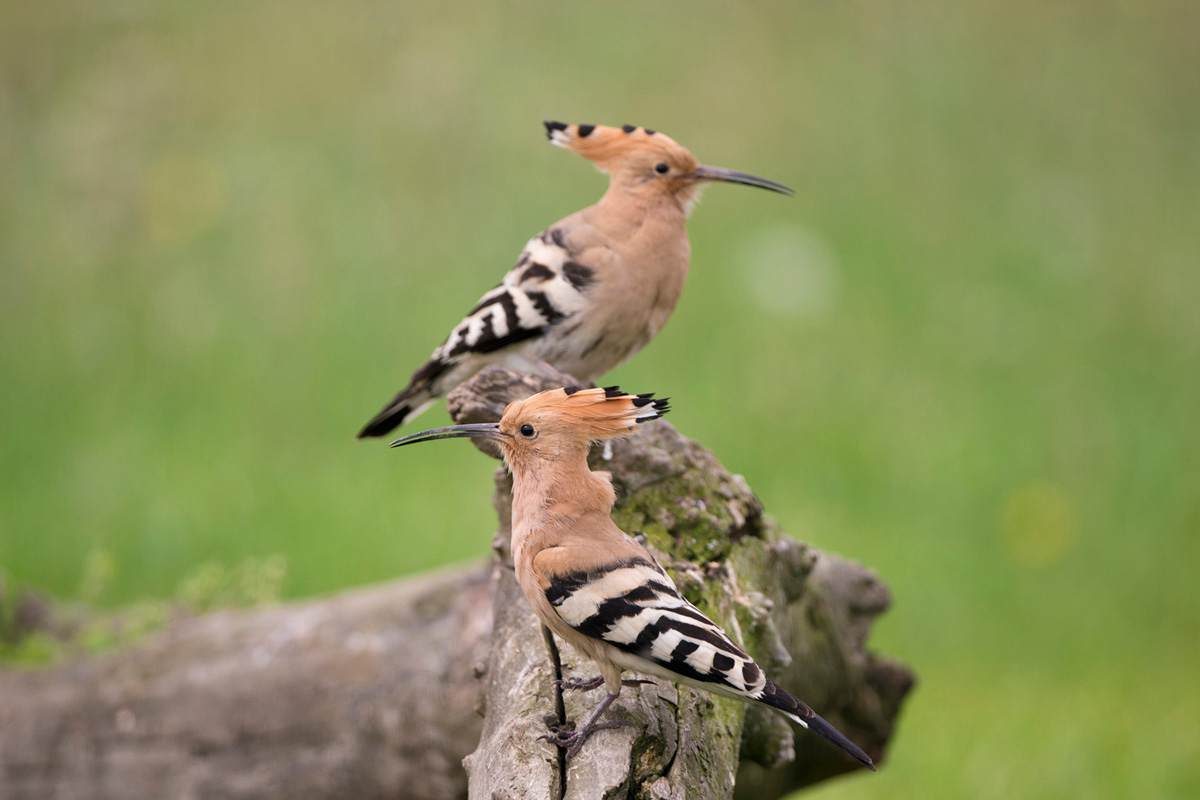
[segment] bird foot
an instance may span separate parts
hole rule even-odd
[[[593,733],[600,730],[629,726],[634,727],[634,723],[627,720],[610,720],[601,722],[594,721],[577,730],[570,729],[564,726],[551,725],[549,734],[541,735],[539,739],[548,741],[557,746],[566,750],[565,757],[568,761],[578,753],[586,739]]]
[[[575,691],[589,691],[598,687],[604,683],[603,677],[598,676],[588,679],[572,678],[556,680],[552,683],[564,690]],[[635,687],[640,685],[653,683],[653,681],[641,679],[624,679],[621,684],[626,687]]]
[[[598,676],[588,679],[572,678],[556,680],[552,683],[564,690],[579,691],[589,691],[598,687],[604,682],[603,677]]]

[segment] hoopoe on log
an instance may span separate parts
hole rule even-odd
[[[417,414],[489,363],[523,372],[538,372],[542,363],[584,381],[591,381],[633,356],[659,332],[677,304],[688,272],[690,251],[685,222],[702,186],[710,182],[738,183],[792,195],[788,187],[747,173],[700,165],[689,151],[662,133],[629,125],[618,127],[544,122],[550,142],[584,156],[610,176],[610,186],[599,202],[559,221],[529,241],[516,264],[497,287],[487,292],[396,396],[359,432],[359,438],[382,436]]]
[[[631,395],[613,387],[601,389],[554,389],[510,404],[498,423],[465,424],[421,432],[394,441],[392,447],[458,436],[496,440],[513,477],[512,548],[517,580],[538,618],[552,631],[599,665],[601,676],[591,680],[563,682],[564,688],[591,689],[603,682],[609,692],[581,727],[555,730],[549,738],[573,757],[592,732],[624,723],[599,720],[621,691],[624,669],[656,676],[728,697],[763,703],[836,745],[874,772],[870,757],[805,704],[770,681],[753,659],[718,626],[682,596],[669,576],[645,547],[619,529],[609,516],[616,498],[609,472],[591,472],[586,461],[590,443],[629,433],[640,423],[659,418],[669,410],[666,398],[656,400],[651,394]]]

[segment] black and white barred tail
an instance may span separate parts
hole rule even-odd
[[[868,755],[848,738],[818,715],[807,705],[767,679],[759,696],[751,695],[756,700],[783,713],[795,722],[808,729],[845,751],[872,771],[877,769]]]
[[[434,380],[447,370],[447,366],[434,356],[413,375],[408,386],[398,394],[374,417],[360,431],[357,438],[379,437],[385,435],[400,425],[424,411],[441,394],[432,388]]]

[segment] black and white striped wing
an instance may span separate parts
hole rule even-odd
[[[544,594],[561,618],[577,632],[604,642],[633,657],[621,666],[668,677],[718,693],[758,701],[781,711],[793,720],[839,747],[873,771],[875,767],[868,755],[804,703],[768,680],[755,662],[714,623],[682,597],[663,569],[648,556],[615,562],[600,568],[552,577]]]
[[[671,580],[652,558],[633,558],[588,571],[567,573],[553,578],[544,593],[561,618],[576,631],[646,661],[661,671],[720,692],[760,699],[767,682],[761,670],[743,649],[729,639],[723,630],[681,595]]]
[[[560,228],[553,228],[530,240],[515,266],[498,286],[487,292],[430,357],[412,376],[408,385],[363,428],[358,437],[381,436],[419,413],[437,398],[474,373],[482,365],[469,363],[472,356],[481,357],[545,335],[548,330],[583,310],[587,304],[586,293],[595,280],[595,271],[577,261],[567,236]],[[547,352],[535,348],[526,361],[548,358]],[[504,360],[500,355],[492,360]]]
[[[472,353],[489,353],[544,334],[547,329],[586,307],[585,291],[594,281],[594,271],[573,260],[573,253],[561,230],[551,229],[530,240],[515,266],[498,286],[486,293],[475,306],[454,329],[443,345],[436,350],[431,360],[451,364]]]

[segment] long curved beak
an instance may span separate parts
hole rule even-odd
[[[507,438],[499,429],[499,423],[479,423],[452,426],[428,430],[397,439],[390,444],[391,448],[414,443],[451,438],[475,438],[502,441]]]
[[[757,187],[791,196],[795,192],[790,188],[779,183],[754,175],[738,171],[702,165],[697,168],[693,175],[694,179],[698,181],[713,181],[735,183]]]

